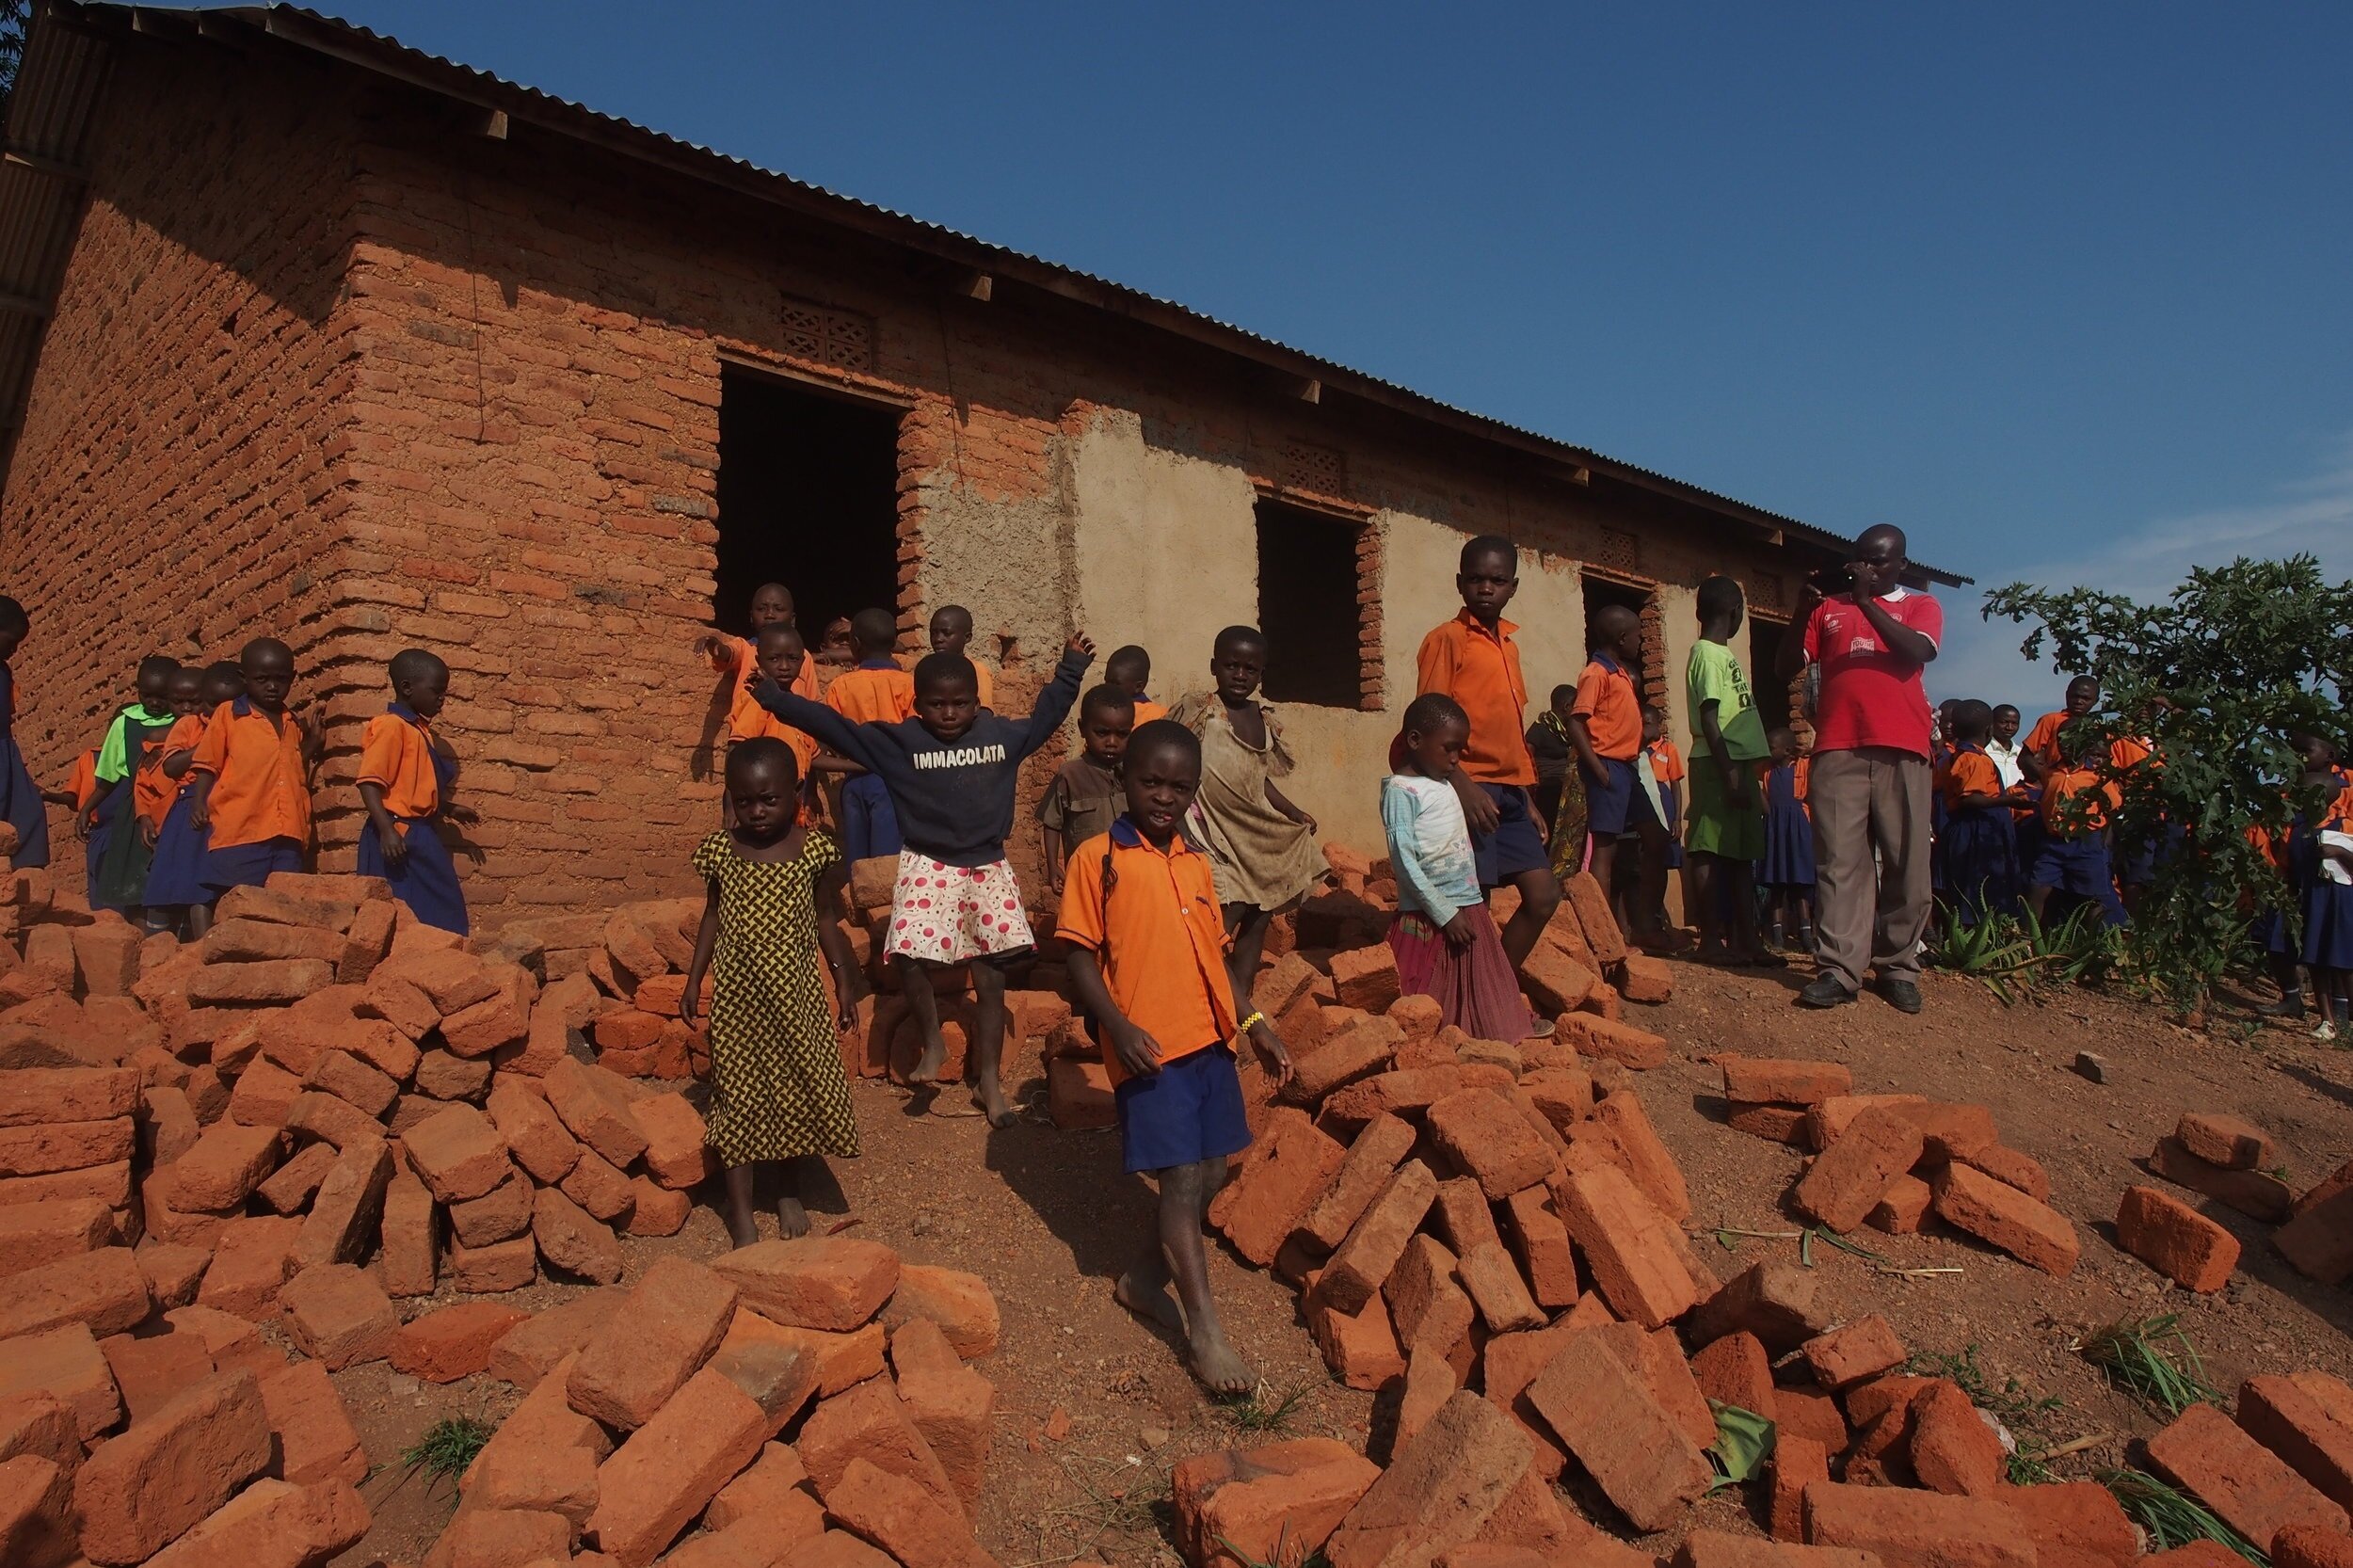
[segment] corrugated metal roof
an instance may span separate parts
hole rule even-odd
[[[179,10],[62,0],[44,0],[27,42],[26,70],[76,28],[48,24],[66,20],[164,35],[214,36],[242,26],[444,95],[506,113],[511,120],[587,141],[705,182],[720,184],[825,221],[1122,315],[1241,356],[1335,392],[1572,468],[1581,468],[1682,501],[1780,537],[1833,552],[1850,548],[1843,536],[1625,461],[1427,396],[1159,296],[848,196],[414,48],[362,26],[293,5]],[[70,120],[62,100],[81,104],[83,134],[97,88],[86,86],[37,110],[44,123]],[[0,401],[29,384],[29,358],[21,381],[11,380],[6,340],[0,338]],[[14,192],[0,184],[0,238],[14,227]],[[1914,563],[1929,578],[1954,586],[1972,580]],[[17,107],[10,106],[10,146],[16,146]],[[85,83],[88,76],[65,64],[56,69]],[[54,296],[54,276],[37,297]]]

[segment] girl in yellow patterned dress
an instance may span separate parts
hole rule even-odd
[[[836,1030],[848,1030],[862,984],[837,915],[847,868],[834,841],[800,823],[797,760],[783,742],[764,737],[740,742],[728,756],[724,783],[734,810],[734,825],[707,837],[692,859],[710,889],[680,1008],[692,1027],[706,969],[712,974],[709,1039],[713,1085],[706,1139],[725,1167],[728,1229],[737,1247],[755,1242],[754,1192],[757,1164],[777,1161],[783,1181],[776,1210],[782,1238],[806,1235],[809,1224],[802,1200],[806,1160],[824,1156],[856,1157],[860,1147]],[[833,981],[831,993],[817,970],[820,948]]]

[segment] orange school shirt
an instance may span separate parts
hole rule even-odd
[[[371,718],[364,727],[360,769],[355,784],[375,784],[382,789],[384,808],[396,819],[411,820],[431,816],[440,805],[439,780],[434,764],[429,726],[421,719],[413,721],[390,712]]]
[[[308,843],[312,808],[301,749],[301,730],[291,712],[282,712],[277,726],[242,696],[216,709],[192,759],[190,772],[214,776],[208,808],[212,825],[209,847],[218,851],[286,837]]]
[[[2047,776],[2043,787],[2041,809],[2044,825],[2053,832],[2070,832],[2077,830],[2061,827],[2060,807],[2075,795],[2089,792],[2095,796],[2095,804],[2081,832],[2095,832],[2107,824],[2107,811],[2121,803],[2120,793],[2115,785],[2103,783],[2098,770],[2057,764]]]
[[[1227,1042],[1240,1031],[1225,963],[1226,932],[1207,856],[1177,833],[1165,851],[1155,849],[1123,815],[1109,831],[1080,842],[1068,859],[1057,936],[1097,954],[1110,996],[1123,1016],[1156,1040],[1164,1064]],[[1100,1051],[1114,1086],[1127,1077],[1107,1039]],[[1108,899],[1102,890],[1107,857],[1114,876]]]
[[[755,700],[748,690],[739,690],[729,720],[729,734],[731,744],[757,738],[773,738],[783,742],[794,754],[800,778],[805,781],[809,777],[809,768],[820,748],[815,739],[805,732],[783,722]]]
[[[823,699],[851,723],[897,723],[913,716],[913,677],[889,661],[872,661],[836,676]]]
[[[750,640],[738,636],[721,634],[719,648],[712,655],[711,662],[714,670],[732,676],[739,684],[756,683],[758,676],[756,648]],[[805,655],[801,670],[789,689],[794,694],[815,701],[820,696],[813,655]]]
[[[2058,760],[2057,745],[2058,729],[2072,717],[2064,710],[2044,714],[2038,719],[2020,745],[2021,751],[2031,752],[2047,763],[2056,765]]]
[[[1577,701],[1572,712],[1586,719],[1589,737],[1595,752],[1605,760],[1631,761],[1641,748],[1641,702],[1632,678],[1613,655],[1596,651],[1578,678]]]
[[[1999,798],[2005,793],[1998,766],[1981,751],[1964,748],[1956,751],[1945,763],[1941,786],[1947,809],[1959,809],[1963,796],[1973,794],[1989,794]]]
[[[77,813],[88,807],[96,792],[95,770],[97,756],[97,748],[90,748],[76,757],[67,788],[73,799],[73,808]]]
[[[1671,740],[1662,737],[1648,747],[1655,779],[1662,786],[1680,783],[1688,776],[1686,767],[1678,750]]]
[[[164,760],[176,751],[195,749],[207,727],[202,715],[178,718],[159,744],[149,746],[146,760],[134,777],[134,810],[160,828],[184,779],[173,779],[163,772]]]
[[[1132,728],[1139,728],[1144,724],[1166,717],[1169,711],[1166,707],[1144,697],[1136,697],[1133,702],[1133,712]]]
[[[1536,783],[1536,768],[1525,738],[1527,690],[1515,640],[1516,623],[1501,619],[1492,632],[1466,608],[1454,618],[1433,629],[1424,637],[1417,654],[1417,695],[1439,693],[1451,696],[1465,710],[1470,728],[1459,763],[1465,776],[1481,783],[1527,787]]]

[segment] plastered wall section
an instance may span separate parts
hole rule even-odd
[[[127,49],[115,68],[89,170],[89,197],[31,388],[28,412],[0,503],[0,589],[25,602],[33,629],[13,661],[19,706],[15,733],[41,784],[63,787],[76,753],[97,745],[142,656],[158,651],[187,662],[232,657],[248,638],[267,633],[287,639],[306,671],[330,656],[337,632],[328,585],[339,569],[328,544],[350,340],[340,283],[348,238],[353,127],[322,95],[317,75],[292,70],[264,86],[231,56],[207,54],[202,70],[175,70],[175,56]],[[52,808],[53,866],[66,886],[79,886],[83,865],[66,811]]]

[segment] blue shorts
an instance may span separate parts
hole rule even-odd
[[[1124,1171],[1130,1173],[1163,1170],[1235,1155],[1248,1148],[1252,1141],[1233,1051],[1221,1044],[1175,1059],[1150,1077],[1131,1078],[1119,1084],[1113,1095],[1122,1141]]]
[[[2115,886],[2106,844],[2095,838],[2071,840],[2046,834],[2029,872],[2028,887],[2054,888],[2070,896],[2099,904],[2108,923],[2115,925],[2125,924],[2125,915]]]
[[[1473,845],[1478,877],[1482,888],[1496,888],[1527,872],[1550,868],[1550,857],[1544,836],[1538,829],[1529,794],[1526,787],[1482,783],[1479,786],[1497,808],[1498,824],[1494,834],[1483,839],[1474,837]]]
[[[1585,779],[1588,802],[1589,830],[1595,838],[1611,839],[1644,823],[1657,823],[1657,810],[1649,793],[1642,788],[1633,760],[1602,759],[1606,775],[1598,782],[1589,776]]]
[[[843,855],[851,861],[898,855],[904,846],[888,791],[881,778],[872,773],[853,776],[842,785]]]

